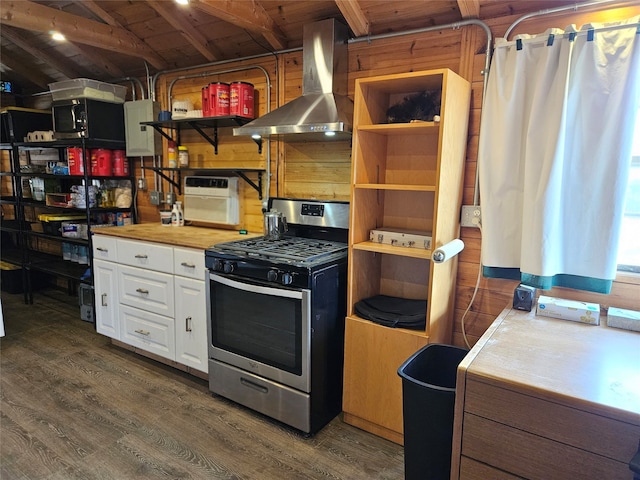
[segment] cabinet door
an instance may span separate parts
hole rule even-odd
[[[176,361],[206,373],[208,372],[206,303],[205,288],[205,281],[180,277],[175,277],[175,316],[176,338]]]
[[[96,328],[97,332],[115,339],[120,339],[120,323],[118,317],[117,270],[117,264],[96,259],[93,261],[94,277],[95,300],[96,320]]]

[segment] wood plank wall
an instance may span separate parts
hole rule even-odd
[[[486,35],[478,26],[405,36],[370,42],[349,44],[349,95],[353,97],[355,78],[438,68],[450,68],[472,82],[472,103],[464,185],[463,204],[473,204],[478,141],[483,84],[483,74],[486,46]],[[281,196],[349,200],[351,159],[349,142],[285,143],[273,141],[271,145],[271,196]],[[217,75],[210,73],[244,65],[260,65],[268,71],[272,85],[271,109],[301,95],[302,52],[281,55],[277,60],[270,57],[256,61],[225,65],[218,68],[202,68],[161,77],[158,86],[159,99],[167,109],[167,89],[170,81],[187,73],[200,73],[200,77],[181,80],[174,85],[173,98],[190,98],[196,106],[200,105],[200,87],[211,81],[246,81],[254,84],[258,93],[258,116],[266,112],[266,80],[258,70]],[[228,166],[258,168],[266,168],[266,156],[257,154],[257,147],[252,141],[221,132],[219,154],[214,156],[212,147],[192,132],[183,136],[183,143],[188,143],[192,163],[202,167],[221,167]],[[465,329],[471,345],[478,339],[504,307],[511,304],[513,292],[518,282],[482,278],[475,300],[465,321]],[[460,235],[467,246],[459,258],[455,310],[454,344],[464,345],[461,320],[474,292],[480,261],[481,234],[477,229],[463,228]],[[640,8],[627,7],[599,13],[576,13],[531,19],[523,23],[514,33],[539,33],[550,27],[564,27],[573,23],[579,26],[589,22],[612,21],[640,14]],[[566,290],[555,289],[547,294],[590,301],[627,308],[640,309],[640,282],[637,277],[627,276],[618,280],[611,295],[601,296]],[[258,231],[262,229],[261,203],[255,191],[243,184],[241,192],[243,208],[240,228]],[[159,221],[158,208],[149,204],[148,192],[140,192],[138,196],[140,222]],[[494,36],[501,36],[518,17],[510,16],[487,21]],[[153,185],[153,174],[148,169],[145,173],[150,190]],[[140,176],[140,162],[135,168]],[[162,190],[167,191],[166,181]]]

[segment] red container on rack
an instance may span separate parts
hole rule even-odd
[[[95,176],[112,176],[112,151],[107,149],[92,149],[91,152],[91,174]]]
[[[202,103],[202,107],[203,117],[208,117],[212,116],[210,111],[209,102],[209,87],[208,85],[204,87],[203,86],[201,95]]]
[[[79,147],[67,147],[67,157],[69,172],[70,175],[84,175],[84,170],[83,149]]]
[[[254,118],[254,87],[252,84],[245,82],[235,82],[230,84],[230,115],[240,116],[248,118]]]
[[[113,176],[129,176],[129,165],[126,158],[126,154],[124,150],[114,150],[112,156],[112,160]]]
[[[216,83],[210,83],[208,87],[209,95],[209,101],[208,105],[210,116],[228,116],[230,113],[230,88],[229,84],[218,82]]]

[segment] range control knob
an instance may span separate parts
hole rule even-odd
[[[282,274],[282,285],[289,285],[292,283],[293,279],[293,277],[291,273],[286,272]]]
[[[215,259],[213,263],[213,270],[216,271],[223,271],[223,261],[219,259]]]
[[[269,270],[267,274],[267,280],[273,282],[277,280],[278,274],[277,270]]]
[[[225,261],[224,264],[223,269],[224,273],[231,273],[234,271],[235,267],[235,262],[227,261]]]

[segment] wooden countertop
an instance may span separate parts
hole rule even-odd
[[[538,396],[554,402],[635,424],[640,426],[640,333],[613,328],[606,326],[606,316],[601,317],[599,326],[590,325],[558,319],[536,316],[535,311],[529,312],[506,309],[494,322],[459,366],[466,371],[466,378],[504,387],[510,384],[519,391],[528,391]]]
[[[239,231],[190,226],[177,227],[169,226],[164,226],[158,223],[145,223],[125,226],[93,229],[93,234],[104,235],[136,240],[160,243],[190,248],[205,249],[215,244],[230,241],[262,236],[262,233],[256,233],[240,234]]]

